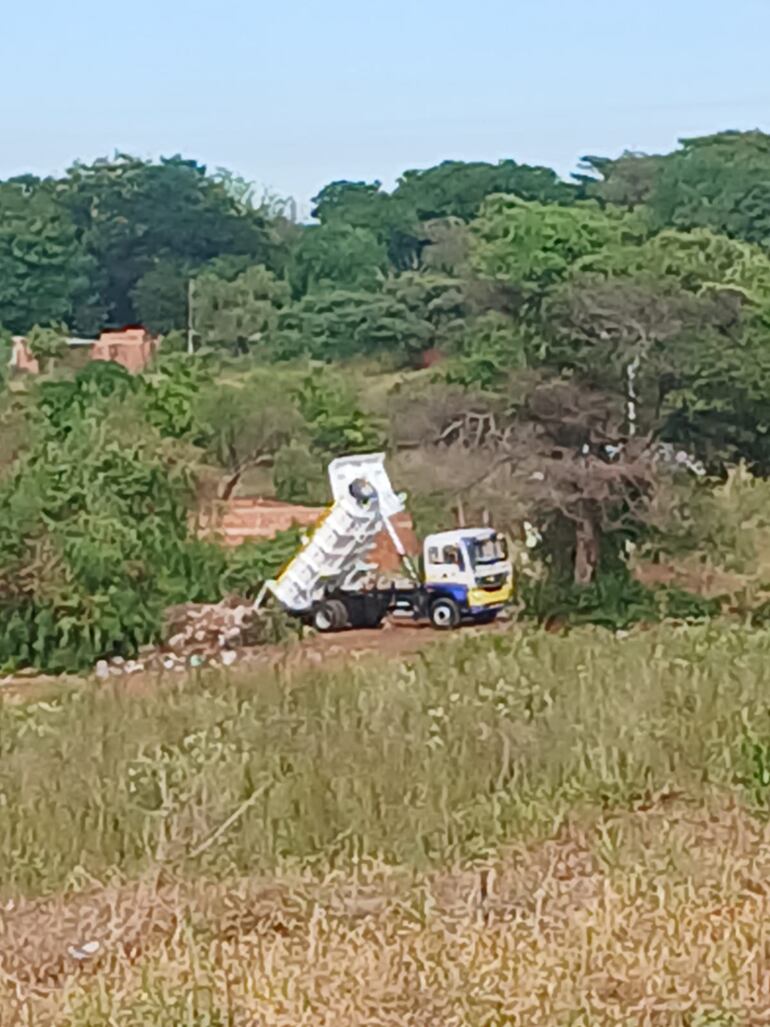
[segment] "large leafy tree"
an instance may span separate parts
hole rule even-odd
[[[690,231],[664,230],[640,245],[612,244],[575,262],[571,272],[581,274],[592,273],[606,277],[645,276],[665,280],[695,294],[718,291],[733,291],[754,305],[765,306],[770,302],[770,258],[760,247],[717,234],[708,229],[695,229]]]
[[[424,235],[414,208],[397,195],[384,192],[380,183],[353,182],[344,180],[330,183],[314,198],[312,215],[324,225],[345,225],[370,231],[386,248],[390,262],[397,271],[414,267],[418,262],[424,242]]]
[[[69,323],[85,312],[90,302],[90,280],[96,266],[84,253],[78,241],[75,227],[54,182],[25,178],[0,183],[0,324],[17,333],[26,333],[34,324]]]
[[[424,312],[416,313],[401,299],[389,294],[340,290],[308,295],[281,314],[274,353],[282,358],[304,354],[324,360],[346,359],[360,354],[389,357],[400,363],[408,362],[432,345],[435,337],[435,326],[425,319]]]
[[[304,421],[291,397],[276,387],[274,376],[265,376],[239,385],[215,384],[202,391],[196,404],[195,418],[198,431],[202,437],[209,459],[224,470],[219,490],[219,497],[226,500],[232,495],[246,471],[261,464],[270,465],[281,448],[303,435]]]
[[[640,242],[645,235],[645,226],[640,218],[613,210],[602,210],[597,204],[585,203],[564,207],[524,201],[515,196],[493,196],[486,201],[477,220],[472,225],[473,238],[472,261],[477,272],[483,276],[506,282],[520,290],[524,296],[541,295],[550,287],[566,278],[575,262],[613,246]]]
[[[580,162],[580,172],[572,175],[581,185],[581,193],[587,198],[594,198],[606,203],[632,208],[645,203],[654,189],[656,178],[666,159],[662,156],[626,151],[617,159],[595,156],[585,156]]]
[[[150,331],[157,334],[165,334],[175,329],[180,329],[186,325],[188,310],[188,293],[191,274],[185,265],[170,259],[160,259],[138,280],[131,292],[131,298],[136,316],[140,323]]]
[[[748,132],[726,132],[706,137],[683,140],[681,148],[661,161],[647,202],[660,227],[691,228],[706,228],[770,248],[770,135],[758,131]]]
[[[453,216],[469,221],[477,215],[484,200],[492,194],[514,194],[523,199],[548,203],[571,203],[575,198],[576,188],[562,181],[552,169],[519,164],[513,160],[503,160],[495,164],[480,162],[448,161],[424,170],[408,170],[400,177],[394,196],[415,211],[416,216],[422,221]]]
[[[268,260],[271,242],[262,212],[241,204],[224,181],[207,175],[205,166],[178,156],[151,162],[121,155],[109,160],[104,158],[89,165],[76,164],[68,173],[61,194],[77,229],[78,237],[96,267],[94,282],[105,305],[109,321],[123,324],[137,319],[136,299],[138,283],[163,260],[179,266],[197,266],[226,253],[247,255],[255,262]]]
[[[332,289],[360,289],[375,290],[388,267],[386,246],[371,229],[333,222],[306,228],[293,252],[289,269],[289,276],[295,296],[300,297],[308,293]]]
[[[229,346],[237,353],[246,353],[249,348],[265,342],[278,323],[279,311],[287,305],[290,297],[288,285],[278,279],[262,265],[249,268],[229,282],[211,273],[202,274],[195,282],[194,301],[194,326],[197,336],[208,346]]]

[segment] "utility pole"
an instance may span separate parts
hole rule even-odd
[[[193,308],[194,284],[194,278],[191,277],[188,281],[188,319],[187,330],[187,352],[189,356],[193,356],[194,350]]]

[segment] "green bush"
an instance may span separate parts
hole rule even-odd
[[[0,665],[12,669],[28,665],[52,672],[81,670],[105,655],[133,656],[140,646],[158,640],[166,607],[183,602],[211,602],[232,591],[253,596],[264,578],[278,572],[298,537],[290,532],[276,540],[229,551],[193,536],[189,527],[189,509],[195,500],[193,467],[179,441],[162,437],[161,424],[174,436],[187,417],[193,374],[163,373],[149,402],[159,401],[167,416],[154,426],[143,419],[148,399],[145,383],[114,365],[93,363],[71,381],[43,383],[29,417],[29,445],[0,484]]]
[[[525,616],[531,616],[540,623],[557,622],[571,625],[592,624],[614,630],[622,630],[640,622],[657,622],[666,618],[676,620],[697,621],[718,615],[721,606],[717,599],[708,599],[668,586],[652,589],[633,578],[627,569],[623,566],[599,574],[594,582],[584,587],[561,581],[552,576],[537,580],[523,579],[520,588],[520,597],[523,603]]]

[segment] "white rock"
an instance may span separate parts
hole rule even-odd
[[[97,678],[103,680],[109,677],[110,671],[109,665],[106,660],[98,660],[95,667],[95,674]]]
[[[223,650],[220,656],[221,661],[224,666],[230,666],[236,661],[237,657],[237,653],[233,650]]]

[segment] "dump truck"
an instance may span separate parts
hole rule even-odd
[[[395,494],[384,465],[384,453],[337,457],[328,467],[333,502],[307,539],[277,577],[265,583],[255,602],[258,609],[271,595],[285,611],[324,633],[351,628],[378,627],[390,612],[430,622],[437,630],[451,630],[464,622],[491,623],[513,597],[513,573],[505,539],[491,527],[454,529],[426,536],[419,568],[407,553],[391,519],[405,509],[405,494]],[[387,532],[403,564],[403,579],[383,583],[375,565],[366,560],[382,530]]]

